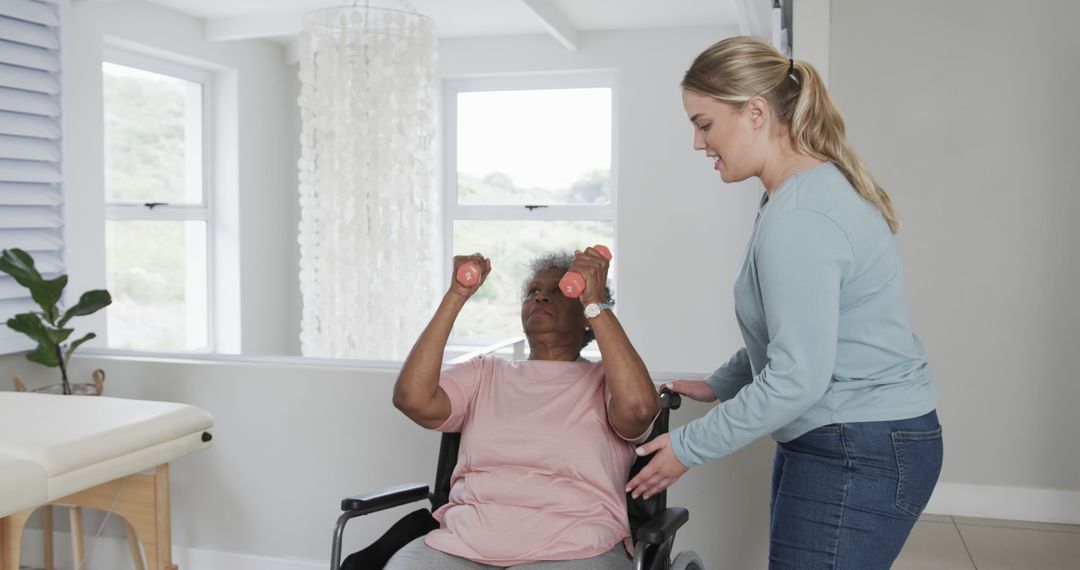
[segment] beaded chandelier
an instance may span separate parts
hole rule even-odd
[[[434,73],[438,47],[432,21],[410,9],[354,5],[315,11],[306,15],[299,43],[300,65],[301,156],[299,162],[299,201],[300,285],[303,303],[300,340],[303,356],[380,360],[401,360],[426,322],[425,312],[435,297],[433,272],[442,265],[430,255],[438,241],[437,194],[434,182]]]

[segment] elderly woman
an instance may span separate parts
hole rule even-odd
[[[456,316],[490,273],[491,262],[479,254],[454,258],[454,276],[462,264],[472,261],[482,269],[481,281],[471,288],[454,281],[406,360],[394,388],[394,405],[416,423],[428,429],[462,433],[458,464],[452,477],[449,503],[433,513],[441,527],[403,547],[388,563],[388,569],[438,568],[447,570],[497,567],[571,569],[629,569],[629,531],[624,494],[635,445],[645,439],[661,405],[646,368],[611,310],[610,292],[606,287],[608,260],[593,249],[574,254],[549,254],[534,261],[523,291],[521,321],[531,349],[528,361],[511,361],[486,355],[440,371],[444,350]],[[572,267],[587,283],[579,300],[565,297],[558,286],[559,280]],[[596,338],[603,360],[593,363],[580,357],[580,350]]]

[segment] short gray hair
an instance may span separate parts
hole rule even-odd
[[[524,300],[526,289],[539,273],[549,269],[555,268],[567,271],[574,260],[574,254],[565,250],[557,250],[540,254],[528,263],[529,272],[522,286],[522,299]],[[581,348],[586,346],[595,339],[595,334],[591,327],[585,333]],[[614,306],[615,302],[610,284],[605,284],[605,294],[608,304]]]

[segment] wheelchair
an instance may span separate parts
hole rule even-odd
[[[396,551],[413,540],[439,527],[430,514],[448,502],[451,476],[457,462],[461,433],[443,433],[441,441],[433,492],[424,484],[409,484],[386,488],[341,500],[341,513],[334,528],[331,558],[331,570],[374,570],[383,568]],[[694,551],[682,551],[672,560],[671,555],[676,532],[690,517],[686,508],[666,506],[666,490],[647,499],[626,497],[631,536],[636,538],[632,569],[637,570],[704,570],[704,563]],[[341,560],[342,537],[347,523],[352,518],[424,500],[430,501],[431,508],[414,511],[397,522],[381,537],[369,546],[349,556],[343,564]],[[681,397],[665,388],[660,395],[662,407],[648,440],[668,431],[669,412],[680,407]],[[632,466],[628,480],[638,473],[651,459],[652,455],[637,458]]]

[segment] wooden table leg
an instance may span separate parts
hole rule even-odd
[[[21,556],[21,540],[26,523],[37,507],[22,511],[0,519],[0,570],[18,570]]]
[[[54,561],[54,551],[53,534],[54,528],[53,509],[51,505],[47,505],[42,508],[43,512],[43,533],[44,555],[44,570],[55,570]]]
[[[81,507],[77,506],[72,506],[69,511],[73,558],[73,567],[77,570],[85,570],[85,556],[84,539],[82,525],[82,514]]]
[[[157,540],[157,570],[178,570],[177,566],[171,560],[171,518],[169,472],[168,463],[156,467],[154,477],[155,481],[156,509],[156,519],[155,523]]]

